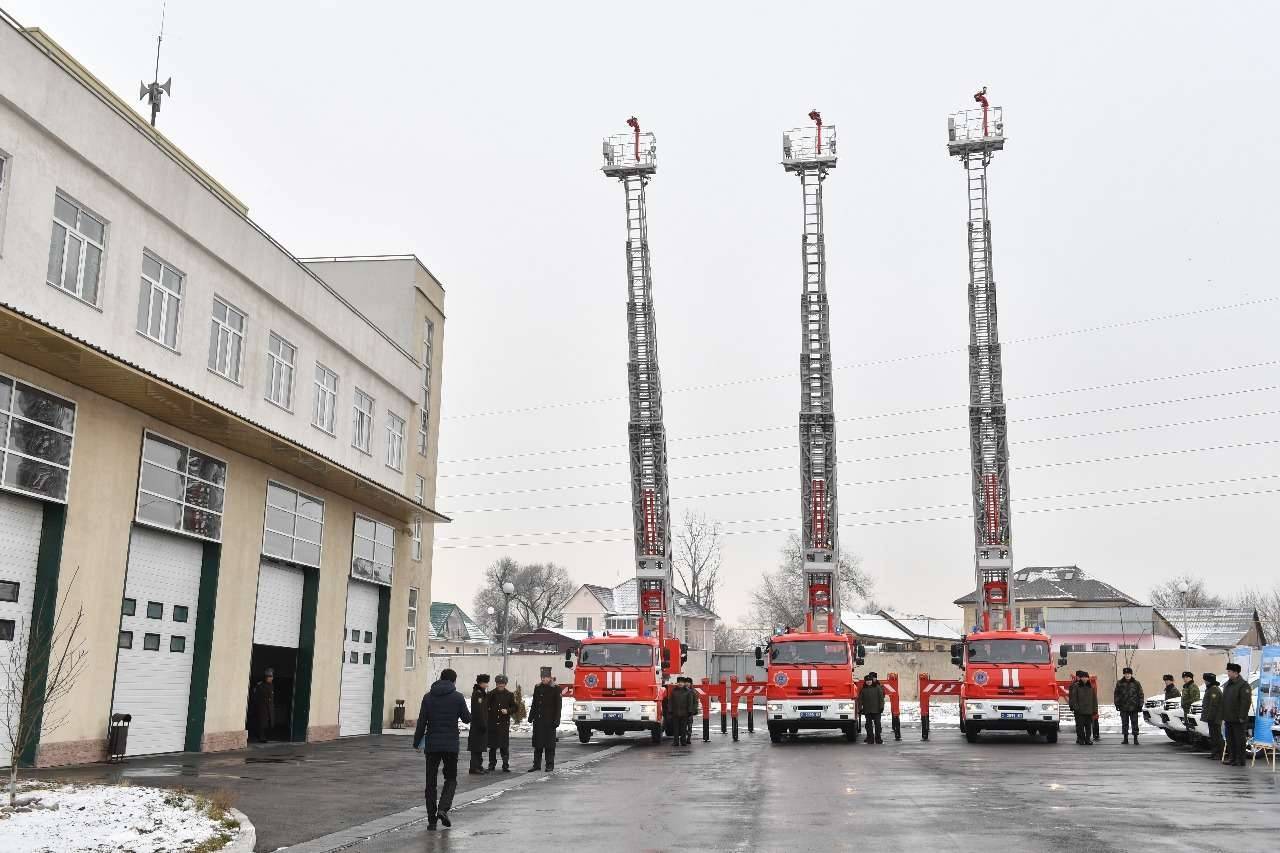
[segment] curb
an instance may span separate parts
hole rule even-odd
[[[231,807],[227,812],[238,821],[240,825],[239,831],[234,839],[222,849],[222,853],[252,853],[256,844],[256,829],[253,824],[244,813]]]
[[[334,853],[351,847],[377,836],[399,830],[427,819],[425,805],[415,807],[309,841],[283,848],[291,853]],[[489,800],[507,791],[523,787],[549,777],[546,773],[524,773],[469,790],[455,798],[451,813],[470,804]],[[635,744],[625,744],[607,748],[591,756],[557,765],[564,771],[575,770],[609,758],[631,748]]]

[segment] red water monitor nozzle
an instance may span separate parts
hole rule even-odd
[[[815,108],[808,113],[808,117],[815,122],[817,128],[816,145],[816,154],[820,155],[822,151],[822,120],[820,112]]]
[[[640,142],[639,139],[641,131],[638,119],[634,115],[627,120],[626,124],[634,130],[634,155],[636,163],[640,162],[639,149]]]

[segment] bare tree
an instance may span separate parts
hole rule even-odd
[[[34,603],[30,625],[18,625],[6,651],[0,655],[0,734],[10,753],[9,807],[15,807],[19,765],[23,754],[35,746],[41,736],[51,734],[65,723],[70,711],[64,703],[87,664],[88,652],[81,630],[84,614],[82,603],[72,614],[68,609],[68,599],[79,573],[78,568],[63,590],[62,597]]]
[[[673,565],[679,584],[693,602],[714,612],[716,594],[720,581],[721,555],[721,527],[719,521],[710,521],[703,513],[685,512],[682,524],[675,538],[675,551]]]
[[[782,550],[782,561],[776,570],[767,572],[762,576],[760,585],[752,592],[751,618],[755,623],[770,626],[798,626],[804,623],[804,615],[807,611],[807,592],[803,577],[803,557],[798,536],[792,535]],[[838,566],[838,580],[841,599],[844,607],[855,610],[857,601],[872,603],[873,580],[860,568],[860,559],[841,554]]]
[[[757,633],[749,629],[731,626],[724,623],[717,623],[715,630],[713,650],[719,652],[742,652],[756,645],[759,641]]]
[[[1220,596],[1212,594],[1207,590],[1205,579],[1188,574],[1184,574],[1172,578],[1152,588],[1150,594],[1152,604],[1157,607],[1178,608],[1208,608],[1225,606],[1225,600]],[[1186,594],[1182,593],[1179,588],[1184,582],[1188,587]]]
[[[1247,588],[1234,599],[1233,604],[1238,607],[1255,611],[1258,615],[1265,637],[1264,642],[1274,643],[1280,640],[1280,583],[1269,590],[1263,590],[1259,588]]]
[[[503,615],[506,611],[506,597],[502,591],[502,584],[509,582],[516,588],[510,599],[510,635],[536,630],[559,622],[564,606],[575,591],[575,587],[566,569],[553,563],[538,563],[522,565],[508,557],[502,557],[486,569],[484,582],[473,599],[473,618],[496,638],[504,635]],[[494,609],[494,615],[487,614],[490,607]]]

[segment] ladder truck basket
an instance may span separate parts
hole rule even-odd
[[[948,116],[948,142],[953,143],[970,143],[974,142],[1004,140],[1004,129],[1001,106],[990,106],[985,110],[980,107],[957,112]],[[985,134],[984,130],[984,112],[986,113]]]
[[[793,165],[800,166],[816,164],[835,165],[837,152],[837,134],[835,125],[816,125],[792,129],[783,133],[783,165],[789,167]]]
[[[603,141],[603,172],[609,176],[621,176],[627,174],[650,174],[656,171],[656,140],[653,132],[642,132],[638,134],[630,132],[607,136]]]

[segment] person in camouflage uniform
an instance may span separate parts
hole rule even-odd
[[[1203,673],[1205,688],[1203,694],[1200,718],[1209,731],[1211,746],[1208,758],[1221,761],[1224,745],[1222,733],[1222,691],[1213,673]]]
[[[1201,697],[1199,688],[1195,683],[1193,674],[1185,670],[1182,674],[1183,685],[1180,692],[1181,704],[1185,720],[1195,720],[1194,716],[1191,712],[1191,706],[1196,702],[1200,701]],[[1190,749],[1194,750],[1196,746],[1196,738],[1189,734],[1188,745]],[[1188,732],[1193,731],[1194,725],[1187,725]]]
[[[1138,720],[1144,701],[1142,686],[1133,676],[1132,667],[1124,667],[1121,679],[1117,681],[1114,689],[1113,702],[1121,716],[1124,745],[1129,743],[1130,728],[1132,728],[1133,744],[1138,745],[1139,725]]]

